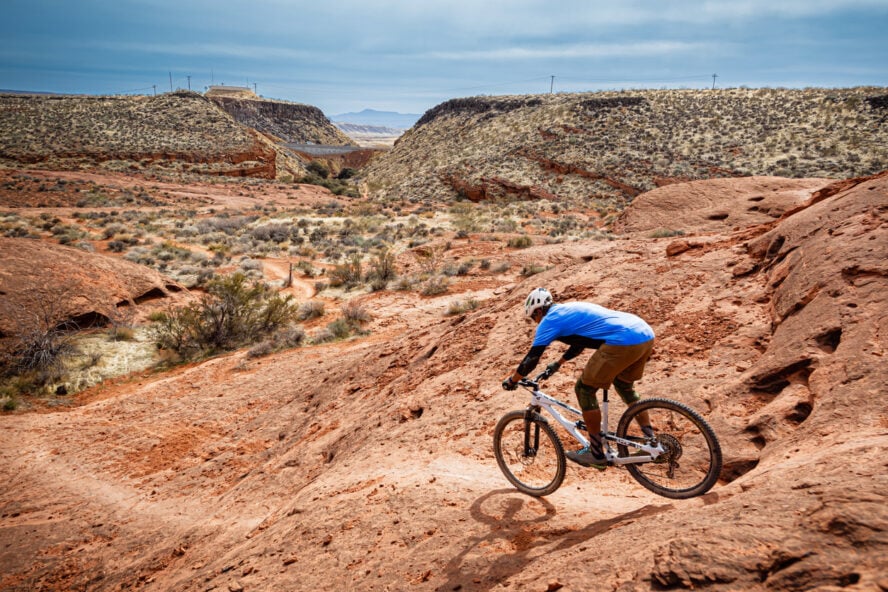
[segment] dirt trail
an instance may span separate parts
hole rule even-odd
[[[285,286],[286,282],[291,278],[291,286],[282,288],[284,292],[293,295],[297,302],[308,300],[315,296],[316,292],[313,283],[303,280],[297,277],[298,272],[295,268],[291,270],[291,262],[285,259],[263,258],[262,260],[263,269],[266,279],[277,283],[278,286]]]

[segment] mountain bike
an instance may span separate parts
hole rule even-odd
[[[722,465],[722,454],[716,434],[705,420],[695,411],[683,403],[663,398],[642,399],[629,406],[621,416],[615,432],[608,430],[608,392],[604,390],[601,404],[603,449],[609,465],[626,467],[632,477],[651,492],[673,499],[684,499],[704,494],[717,482]],[[523,379],[517,383],[531,392],[530,402],[526,409],[511,411],[500,419],[494,431],[494,450],[498,465],[508,480],[523,493],[537,497],[548,495],[556,491],[562,483],[566,472],[566,458],[563,445],[557,432],[541,412],[544,408],[582,447],[589,446],[581,411],[540,391],[539,382],[549,376],[545,371],[533,380]],[[636,420],[637,415],[647,411],[655,432],[653,437],[645,436]],[[580,419],[570,420],[560,413],[559,408]]]

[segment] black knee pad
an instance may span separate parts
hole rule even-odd
[[[596,394],[597,388],[590,386],[584,384],[580,378],[575,384],[575,392],[581,410],[586,411],[598,410],[599,408],[598,400]]]
[[[627,406],[637,401],[641,398],[633,388],[633,383],[623,381],[616,377],[613,382],[614,388]]]

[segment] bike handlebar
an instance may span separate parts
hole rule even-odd
[[[551,376],[547,370],[542,372],[538,375],[532,380],[528,379],[526,377],[517,382],[518,385],[534,389],[539,389],[539,382],[547,379]]]

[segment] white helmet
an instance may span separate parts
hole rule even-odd
[[[528,296],[524,304],[526,317],[530,317],[538,309],[549,306],[553,303],[553,299],[551,293],[544,288],[535,288]]]

